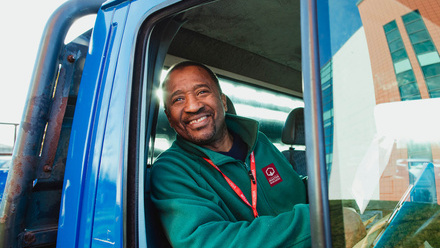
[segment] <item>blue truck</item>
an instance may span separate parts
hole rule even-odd
[[[243,0],[70,0],[59,7],[50,18],[44,31],[35,66],[0,206],[0,247],[171,247],[162,228],[158,214],[150,199],[150,170],[157,156],[171,145],[176,135],[166,120],[161,102],[160,85],[163,72],[178,61],[191,60],[205,64],[218,74],[224,92],[230,100],[230,109],[259,121],[261,130],[286,156],[298,172],[308,176],[307,184],[313,247],[395,247],[439,247],[439,191],[440,137],[438,129],[433,123],[438,123],[440,80],[439,38],[432,34],[439,33],[439,14],[427,11],[426,5],[394,0],[385,1],[391,12],[382,11],[382,1],[370,0],[351,1],[301,0]],[[66,34],[74,21],[89,14],[97,14],[93,27],[65,45]]]

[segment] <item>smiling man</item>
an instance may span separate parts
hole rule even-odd
[[[226,97],[221,91],[216,78],[202,67],[193,65],[188,67],[189,62],[174,66],[173,73],[169,73],[164,85],[165,112],[172,128],[183,138],[198,145],[207,147],[212,150],[221,151],[229,151],[232,144],[232,138],[229,134],[225,121]]]
[[[202,64],[188,61],[173,66],[168,72],[163,84],[165,112],[171,126],[177,133],[177,139],[168,150],[161,154],[153,166],[152,175],[152,199],[159,211],[162,223],[173,247],[311,247],[309,216],[305,187],[301,179],[286,159],[260,131],[256,121],[239,116],[226,114],[226,97],[222,92],[217,78],[211,70]]]

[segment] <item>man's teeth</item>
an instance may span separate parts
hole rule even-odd
[[[190,125],[193,124],[198,123],[202,121],[208,117],[205,116],[200,118],[199,119],[193,120],[189,123]]]

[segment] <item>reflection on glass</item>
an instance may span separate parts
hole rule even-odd
[[[374,241],[387,227],[387,221],[407,190],[410,194],[403,200],[410,203],[411,210],[400,212],[407,217],[393,225],[398,227],[393,235],[399,237],[398,242],[385,235],[376,246],[403,247],[440,247],[440,206],[440,131],[439,127],[440,92],[440,59],[438,51],[440,44],[440,2],[436,0],[415,1],[403,0],[330,0],[318,2],[318,21],[323,109],[327,171],[329,176],[329,192],[333,242],[334,247],[372,247]],[[408,191],[417,181],[419,185],[413,190]],[[433,165],[429,170],[425,169],[428,164]],[[425,170],[423,180],[419,180]]]
[[[439,95],[440,87],[440,58],[437,50],[427,29],[419,10],[415,10],[401,17],[404,24],[418,61],[422,69],[425,80],[426,80],[428,91],[431,97],[435,97]]]
[[[391,55],[396,76],[396,78],[399,88],[401,98],[404,100],[420,99],[420,94],[414,74],[409,60],[405,49],[404,44],[399,31],[395,19],[389,23],[383,26],[387,40]]]
[[[326,166],[328,177],[331,173],[332,164],[333,144],[333,132],[334,128],[333,115],[333,83],[332,79],[333,79],[332,63],[330,60],[321,70],[321,80],[323,108],[323,116],[324,128],[325,140],[326,162]]]

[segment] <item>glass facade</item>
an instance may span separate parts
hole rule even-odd
[[[412,100],[421,98],[420,93],[415,76],[413,71],[400,33],[395,20],[394,20],[383,26],[385,33],[391,55],[398,85],[400,94],[402,100]]]
[[[440,58],[437,50],[435,46],[423,20],[418,10],[416,10],[403,16],[402,15],[402,19],[409,37],[418,61],[423,73],[426,83],[430,97],[440,97]]]

